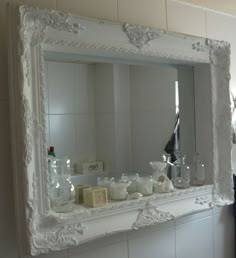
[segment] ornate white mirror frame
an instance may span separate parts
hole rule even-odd
[[[55,250],[61,250],[90,240],[100,236],[126,230],[137,229],[146,226],[171,220],[183,215],[200,211],[219,205],[227,205],[233,203],[233,191],[231,169],[231,119],[229,89],[230,46],[226,42],[218,41],[178,34],[156,29],[126,24],[118,24],[78,17],[55,11],[41,10],[22,6],[9,8],[10,12],[10,83],[13,161],[15,180],[16,213],[18,229],[18,237],[21,255],[35,255]],[[47,153],[45,111],[44,50],[120,59],[124,58],[134,61],[139,60],[143,62],[181,64],[196,66],[208,64],[211,78],[209,100],[203,108],[210,111],[211,116],[208,120],[208,124],[201,124],[197,123],[196,127],[211,126],[210,133],[205,139],[205,145],[211,146],[209,156],[211,160],[213,184],[177,191],[172,193],[155,195],[144,199],[125,201],[103,208],[86,209],[65,214],[61,214],[51,211],[48,195]],[[201,115],[204,122],[204,111]]]

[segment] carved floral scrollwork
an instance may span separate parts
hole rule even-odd
[[[220,205],[226,202],[231,199],[233,195],[233,191],[231,167],[228,163],[226,168],[225,164],[219,162],[219,160],[215,157],[220,157],[223,161],[225,156],[231,156],[230,151],[223,146],[230,146],[232,138],[228,137],[227,141],[221,137],[231,131],[231,117],[229,89],[230,72],[230,46],[229,42],[207,39],[203,42],[199,42],[192,44],[192,48],[198,51],[207,51],[209,54],[209,58],[211,66],[212,82],[212,89],[213,93],[212,95],[213,121],[215,130],[213,134],[214,140],[213,139],[214,145],[213,147],[215,152],[214,159],[214,164],[219,163],[215,170],[214,175],[214,184],[212,205]],[[219,151],[222,150],[227,149],[228,153]],[[226,192],[228,196],[226,198]],[[223,94],[221,93],[226,92]]]
[[[85,28],[79,24],[69,22],[69,15],[59,11],[51,10],[53,11],[41,10],[30,7],[22,6],[20,8],[21,18],[21,22],[23,26],[23,30],[20,30],[25,43],[29,43],[33,45],[41,43],[44,37],[45,31],[47,27],[50,27],[57,30],[76,33]]]
[[[207,43],[208,47],[209,45],[209,54],[211,63],[215,65],[219,65],[225,67],[225,69],[228,69],[230,65],[230,45],[229,43],[224,41],[210,40],[208,38]],[[227,75],[229,76],[229,72]],[[228,79],[230,79],[229,77]]]
[[[208,196],[201,196],[196,198],[195,200],[195,204],[201,204],[199,205],[209,204],[210,207],[214,205],[212,203],[212,199],[211,197],[207,195]]]
[[[140,211],[135,222],[133,224],[132,228],[136,230],[140,228],[160,223],[163,223],[174,219],[174,217],[170,212],[166,212],[159,210],[154,206],[153,206],[148,203],[144,208],[140,209]]]
[[[166,32],[165,30],[159,30],[159,32],[152,31],[147,27],[139,25],[124,24],[123,27],[123,31],[125,32],[129,39],[129,42],[136,46],[139,50],[140,49],[150,41],[162,36],[167,33]]]
[[[42,227],[38,228],[34,228],[32,235],[37,235],[37,237],[32,237],[32,241],[33,241],[32,245],[34,246],[33,251],[34,249],[34,253],[31,254],[35,255],[39,254],[42,252],[48,252],[51,250],[61,250],[62,246],[66,245],[65,246],[65,247],[69,246],[78,245],[80,241],[80,236],[84,234],[84,231],[86,228],[85,224],[79,223],[77,224],[70,225],[66,225],[51,227],[45,227],[44,231]]]
[[[32,159],[33,138],[32,131],[32,123],[33,119],[31,110],[28,99],[23,95],[22,98],[22,112],[23,116],[22,118],[24,122],[25,126],[25,140],[24,144],[25,146],[24,159],[23,157],[24,162],[24,166],[27,167],[31,161]]]
[[[228,42],[215,40],[207,39],[203,42],[197,42],[192,44],[192,49],[193,49],[200,52],[209,52],[209,56],[211,64],[223,66],[223,67],[228,68],[230,64],[230,45]]]

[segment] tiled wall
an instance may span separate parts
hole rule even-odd
[[[234,229],[232,213],[230,208],[225,209],[206,212],[177,220],[160,226],[148,228],[135,232],[125,233],[99,240],[94,243],[84,245],[78,248],[64,251],[50,255],[41,255],[45,258],[83,258],[104,257],[123,258],[155,257],[170,258],[174,257],[181,258],[189,257],[194,258],[234,258]],[[227,40],[231,43],[232,55],[231,65],[232,88],[236,82],[236,75],[235,71],[236,61],[236,38],[235,34],[236,18],[231,16],[225,15],[201,8],[194,7],[170,0],[8,0],[11,2],[28,4],[44,8],[54,8],[82,15],[117,21],[123,21],[159,27],[194,35]],[[7,68],[7,14],[5,6],[7,0],[0,0],[0,7],[0,122],[0,161],[1,166],[0,195],[1,204],[0,217],[0,257],[7,258],[17,258],[16,249],[13,203],[13,190],[10,151],[9,106]],[[224,1],[215,1],[211,0],[210,2],[216,6],[220,2],[224,5]],[[191,0],[191,3],[207,2]]]
[[[149,227],[135,231],[120,233],[111,237],[100,238],[99,240],[81,245],[81,246],[51,255],[41,255],[40,258],[102,258],[106,257],[111,258],[155,258],[159,257],[164,258],[224,258],[234,258],[234,225],[232,219],[232,210],[227,208],[211,210],[180,218],[175,221],[171,221],[160,225]]]
[[[56,157],[66,156],[70,158],[71,164],[75,166],[76,172],[80,172],[80,165],[84,162],[99,160],[103,160],[105,172],[117,176],[123,173],[144,173],[153,172],[148,162],[162,156],[164,147],[172,134],[176,118],[175,103],[175,83],[178,79],[178,69],[171,66],[158,66],[152,67],[105,63],[85,64],[46,62],[47,102],[48,145],[55,147]],[[183,121],[189,121],[181,124],[181,133],[187,135],[185,141],[190,143],[190,148],[194,148],[194,138],[194,128],[188,124],[194,124],[194,116],[188,118],[185,113],[194,113],[193,88],[193,75],[190,69],[181,68],[185,71],[180,84],[181,102],[180,108]],[[187,155],[192,157],[193,152],[189,153],[187,142],[182,148]]]

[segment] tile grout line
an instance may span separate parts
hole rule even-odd
[[[169,0],[165,0],[165,9],[166,23],[166,28],[167,32],[169,28],[168,27],[168,19],[167,14],[168,16],[167,12],[168,14],[167,9],[167,1]]]
[[[116,0],[117,14],[117,21],[120,21],[119,14],[119,5],[118,1],[120,0]]]
[[[205,37],[208,38],[208,32],[207,19],[207,13],[205,12],[207,12],[206,8],[204,8],[205,20]]]
[[[213,253],[213,258],[215,258],[215,242],[214,237],[215,233],[213,232],[215,232],[214,227],[214,213],[212,208],[212,215],[211,213],[212,219],[212,250],[213,248],[212,252],[213,251],[212,255]]]
[[[174,219],[174,232],[175,246],[175,258],[177,258],[177,250],[176,245],[177,247],[176,241],[177,237],[176,239],[176,219]]]
[[[129,245],[128,232],[126,232],[126,236],[127,248],[127,257],[130,258],[130,254]]]

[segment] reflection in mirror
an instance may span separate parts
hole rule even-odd
[[[54,146],[57,157],[67,157],[71,160],[72,178],[74,185],[82,184],[97,185],[97,176],[104,176],[120,178],[122,174],[128,174],[151,175],[153,171],[149,163],[153,161],[161,161],[163,153],[174,154],[170,152],[171,147],[175,152],[180,151],[187,156],[187,163],[191,164],[195,149],[195,125],[193,68],[189,66],[179,66],[159,64],[135,64],[100,61],[93,61],[81,58],[75,61],[46,51],[45,56],[46,93],[47,97],[46,115],[48,146]],[[176,133],[176,124],[180,119],[179,134]],[[174,146],[171,139],[175,135]]]

